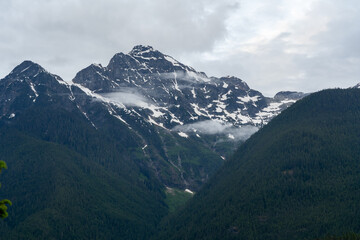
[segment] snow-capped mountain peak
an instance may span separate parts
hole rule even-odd
[[[148,45],[147,46],[141,45],[137,45],[133,47],[133,48],[129,53],[129,55],[136,56],[142,56],[150,53],[155,52],[155,51],[153,47]]]
[[[40,73],[41,72],[46,72],[44,68],[43,68],[39,65],[31,61],[27,60],[26,60],[14,68],[12,72],[7,76],[5,77],[15,77],[20,78],[23,76],[34,76]]]
[[[131,121],[136,121],[157,126],[168,129],[178,129],[188,135],[194,134],[201,137],[194,127],[186,127],[189,125],[201,122],[214,121],[219,122],[225,126],[231,125],[236,128],[246,125],[259,127],[266,123],[277,114],[304,95],[296,92],[282,92],[277,94],[274,99],[263,96],[260,92],[250,88],[245,81],[233,76],[228,76],[219,78],[213,77],[209,78],[203,73],[199,72],[169,56],[161,53],[149,46],[138,45],[128,54],[116,53],[105,68],[100,64],[92,64],[78,73],[71,84],[65,82],[59,77],[49,73],[39,65],[30,61],[25,61],[17,67],[2,81],[4,96],[12,96],[7,99],[17,98],[22,93],[28,103],[25,107],[38,103],[38,99],[45,101],[65,102],[69,109],[75,106],[95,127],[98,123],[92,118],[98,118],[87,110],[94,100],[105,107],[110,115],[115,117],[131,127]],[[23,86],[9,84],[15,80],[21,81]],[[14,108],[3,114],[17,113]],[[10,100],[2,99],[7,101],[7,108],[11,108]],[[185,131],[191,128],[191,133]],[[16,97],[12,92],[18,93]],[[85,103],[91,104],[88,107]]]
[[[106,68],[99,65],[92,65],[77,74],[73,81],[89,89],[124,105],[144,118],[148,122],[170,129],[180,125],[190,124],[201,121],[214,120],[232,124],[236,126],[248,125],[259,126],[265,124],[282,110],[284,106],[281,99],[272,99],[264,97],[260,92],[252,89],[242,80],[233,76],[229,76],[218,78],[214,77],[208,78],[205,73],[199,72],[168,55],[164,54],[150,46],[137,45],[128,54],[116,53]],[[298,96],[287,94],[291,98],[295,96],[298,100],[302,93]]]

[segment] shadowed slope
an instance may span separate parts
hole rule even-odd
[[[326,90],[307,97],[286,110],[253,136],[237,150],[233,157],[188,204],[186,208],[173,218],[164,223],[162,232],[156,239],[313,239],[328,234],[337,235],[347,232],[360,232],[360,211],[359,207],[360,193],[360,90]]]

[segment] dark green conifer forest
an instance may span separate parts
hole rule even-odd
[[[0,157],[6,161],[9,169],[1,173],[0,199],[8,198],[15,204],[7,209],[9,216],[0,222],[1,237],[5,239],[244,239],[357,239],[360,231],[360,121],[360,89],[326,90],[313,94],[294,104],[256,133],[240,147],[218,172],[192,197],[176,191],[167,192],[156,176],[145,166],[135,142],[136,138],[119,125],[107,126],[101,129],[94,129],[79,114],[60,110],[56,111],[41,105],[25,112],[12,122],[0,121]],[[213,156],[197,145],[191,150],[191,141],[178,146],[169,135],[164,135],[168,149],[168,155],[183,154],[192,166],[202,163]],[[195,151],[204,153],[205,158],[191,157]],[[154,146],[160,141],[154,136]],[[215,169],[219,166],[208,166]]]
[[[1,174],[2,189],[0,197],[5,196],[11,200],[14,205],[8,209],[9,216],[0,223],[1,239],[145,239],[153,233],[156,225],[167,212],[167,207],[164,201],[165,195],[163,188],[148,169],[133,161],[131,154],[136,154],[136,149],[132,149],[133,136],[121,132],[121,128],[113,128],[111,132],[117,136],[117,141],[107,134],[106,129],[97,131],[86,123],[79,115],[60,110],[56,111],[49,108],[40,107],[36,109],[29,109],[29,113],[19,114],[18,121],[10,124],[1,121],[0,130],[0,155],[5,159],[9,169]]]
[[[340,236],[345,233],[360,232],[360,96],[360,90],[356,89],[338,90],[325,90],[311,95],[299,101],[279,115],[238,148],[233,156],[202,189],[187,203],[186,208],[164,221],[157,236],[152,239],[315,239],[319,238],[330,239],[357,239],[356,235],[340,238],[332,238],[328,236]]]

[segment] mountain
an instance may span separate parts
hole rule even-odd
[[[72,81],[109,98],[123,102],[134,109],[138,107],[149,110],[139,114],[148,120],[170,129],[178,125],[189,124],[206,120],[217,120],[222,122],[231,123],[236,126],[245,125],[261,126],[265,124],[282,110],[281,105],[291,103],[301,98],[305,94],[294,92],[285,92],[279,93],[272,99],[264,97],[260,92],[250,88],[244,81],[238,78],[229,76],[219,78],[211,77],[179,62],[173,58],[158,51],[149,46],[137,45],[127,54],[119,53],[114,56],[105,68],[98,64],[93,64],[79,72]]]
[[[137,115],[135,110],[126,108],[123,104],[111,101],[77,84],[69,84],[57,76],[49,73],[40,66],[29,61],[25,61],[17,67],[6,77],[0,81],[0,103],[2,120],[11,125],[18,124],[23,130],[35,132],[43,139],[73,146],[80,143],[74,140],[79,137],[78,132],[62,131],[55,129],[55,124],[63,124],[53,117],[61,118],[62,112],[77,114],[95,133],[103,132],[104,138],[119,141],[119,149],[128,161],[132,162],[136,159],[141,159],[141,164],[152,170],[159,180],[167,186],[188,187],[196,190],[222,162],[220,156],[202,144],[198,144],[193,138],[185,139],[177,134],[146,121]],[[45,108],[49,113],[46,117],[40,118],[39,108]],[[102,144],[94,142],[94,145],[80,150],[86,155],[92,146],[97,149],[95,145]],[[81,135],[91,134],[86,132]],[[206,161],[202,159],[206,156]]]
[[[2,235],[9,239],[49,239],[59,235],[63,239],[87,239],[95,238],[108,239],[120,237],[126,239],[143,239],[152,234],[156,225],[169,211],[166,203],[165,186],[182,189],[189,188],[196,191],[223,162],[220,156],[204,145],[190,138],[186,139],[170,131],[142,121],[121,105],[110,102],[80,85],[67,83],[59,77],[48,72],[39,65],[30,61],[25,61],[14,69],[10,74],[0,81],[0,112],[1,158],[6,161],[9,169],[2,174],[2,190],[14,205],[8,218],[0,224]]]
[[[359,165],[360,133],[360,89],[338,90],[323,90],[303,98],[284,111],[246,141],[203,188],[190,200],[182,211],[163,222],[161,233],[153,239],[313,239],[360,231],[359,208],[357,207],[360,200],[360,169]]]
[[[0,230],[6,239],[50,239],[54,238],[69,239],[146,239],[151,236],[162,219],[189,198],[193,191],[197,192],[222,165],[226,156],[238,145],[283,109],[300,98],[303,93],[282,93],[276,98],[266,98],[259,92],[249,88],[245,82],[235,77],[211,78],[148,46],[136,46],[129,54],[117,53],[106,67],[93,64],[78,73],[72,82],[67,82],[31,61],[24,61],[0,82],[0,158],[6,161],[9,168],[1,177],[2,190],[13,203],[7,219],[0,223]]]
[[[203,142],[223,157],[227,156],[242,142],[283,110],[307,94],[299,92],[280,92],[273,98],[264,97],[260,92],[250,88],[243,80],[230,76],[218,78],[214,77],[208,77],[205,73],[200,72],[149,46],[137,45],[127,54],[121,53],[115,54],[106,67],[97,64],[93,64],[79,72],[72,81],[110,101],[122,105],[127,108],[129,113],[137,116],[141,121],[146,122],[177,132],[182,137],[186,138],[191,136]],[[120,117],[125,118],[122,113],[117,113]]]

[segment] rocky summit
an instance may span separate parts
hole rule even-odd
[[[219,77],[208,77],[205,73],[197,71],[191,67],[179,62],[172,57],[164,54],[148,46],[137,45],[127,54],[121,53],[115,54],[106,67],[97,64],[93,64],[79,72],[72,82],[79,84],[104,97],[123,104],[129,109],[128,113],[141,116],[147,121],[165,128],[172,129],[177,126],[195,123],[201,121],[214,120],[223,124],[230,123],[235,126],[249,125],[259,127],[265,124],[282,110],[302,97],[304,93],[294,92],[280,92],[273,98],[268,98],[258,91],[250,88],[243,80],[233,76]]]

